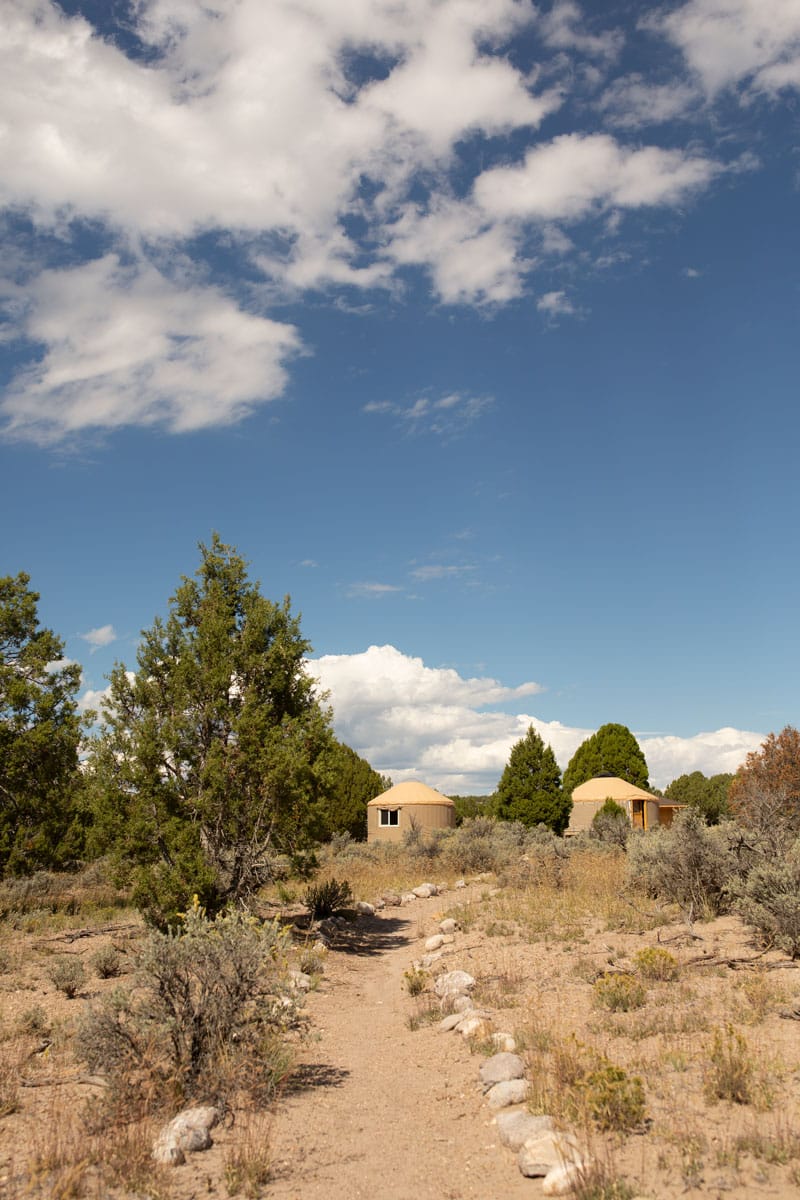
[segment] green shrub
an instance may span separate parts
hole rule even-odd
[[[636,952],[633,956],[633,963],[636,970],[644,979],[655,981],[675,981],[679,976],[679,964],[672,954],[660,947],[647,947]]]
[[[324,918],[332,915],[338,911],[348,907],[352,902],[353,898],[349,881],[331,879],[321,883],[311,885],[307,890],[304,897],[304,903],[314,919]]]
[[[79,1030],[75,1051],[92,1069],[107,1074],[112,1102],[130,1104],[138,1093],[157,1104],[197,1096],[224,1101],[234,1090],[242,1090],[259,1099],[268,1099],[288,1070],[290,1059],[282,1032],[298,1019],[298,996],[292,992],[285,965],[290,936],[275,923],[263,924],[239,912],[225,912],[210,920],[197,905],[186,916],[181,932],[151,933],[138,958],[133,985],[129,990],[119,989],[88,1014]]]
[[[591,838],[604,843],[626,847],[631,831],[631,827],[626,810],[609,797],[593,817],[589,833]]]
[[[745,879],[739,880],[736,890],[735,909],[746,923],[755,929],[764,943],[781,949],[793,959],[800,957],[800,842],[796,842],[785,859],[761,863],[753,867]]]
[[[122,962],[120,954],[110,945],[99,949],[92,955],[90,962],[97,976],[102,979],[115,977],[120,974]]]
[[[596,1068],[588,1073],[582,1082],[581,1087],[588,1113],[599,1129],[605,1131],[630,1132],[642,1127],[645,1117],[645,1094],[641,1077],[630,1075],[623,1069],[601,1056]]]
[[[57,989],[69,998],[74,998],[85,984],[86,977],[82,962],[69,954],[58,958],[51,966],[48,972],[51,981]]]
[[[621,1011],[626,1012],[642,1007],[646,1003],[647,995],[646,989],[635,977],[625,974],[606,974],[597,979],[593,986],[594,996],[596,1004],[613,1012]]]
[[[631,838],[628,847],[628,874],[630,882],[644,889],[649,895],[678,904],[697,917],[711,917],[729,911],[732,885],[750,866],[742,860],[739,831],[732,822],[709,828],[700,815],[690,809],[678,814],[672,826]]]

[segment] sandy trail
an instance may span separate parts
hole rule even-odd
[[[442,901],[432,898],[413,907],[360,920],[357,932],[344,939],[330,959],[323,988],[308,999],[317,1038],[306,1048],[295,1084],[279,1103],[272,1142],[274,1174],[266,1193],[277,1200],[313,1200],[333,1197],[417,1200],[472,1200],[537,1195],[538,1187],[519,1175],[513,1155],[499,1145],[489,1109],[483,1101],[476,1083],[480,1064],[457,1034],[444,1034],[430,1026],[411,1032],[405,1021],[412,1006],[403,984],[403,973],[419,953],[418,926],[438,914]],[[451,966],[469,968],[468,953],[462,956],[456,949]]]

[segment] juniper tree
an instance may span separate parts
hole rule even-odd
[[[142,635],[135,673],[118,664],[111,675],[102,731],[93,751],[90,772],[94,799],[96,848],[110,850],[119,862],[134,865],[135,898],[147,916],[162,925],[196,893],[210,910],[244,898],[269,878],[277,854],[298,854],[308,846],[311,807],[318,789],[314,762],[330,740],[329,715],[321,705],[302,663],[310,649],[287,597],[281,605],[268,601],[248,578],[245,561],[215,534],[209,547],[201,544],[201,563],[194,577],[184,577],[171,600],[167,620],[157,619]]]
[[[0,578],[0,873],[25,873],[39,867],[59,866],[70,853],[68,833],[74,816],[73,808],[81,730],[76,701],[80,680],[80,665],[63,660],[64,643],[51,630],[39,627],[37,612],[39,594],[29,588],[30,577],[24,573]]]
[[[517,821],[529,826],[544,824],[557,833],[562,833],[568,824],[572,803],[561,789],[561,773],[551,747],[546,744],[531,725],[525,736],[512,747],[508,762],[501,777],[493,802],[493,813],[498,819]]]
[[[563,787],[570,798],[575,787],[599,774],[605,773],[613,775],[644,789],[648,789],[648,767],[643,753],[635,737],[627,727],[621,724],[609,723],[602,726],[579,746],[564,772]]]

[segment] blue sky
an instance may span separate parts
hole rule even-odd
[[[311,666],[332,695],[337,732],[396,781],[417,777],[453,793],[493,789],[512,744],[533,722],[564,764],[584,736],[608,720],[626,723],[639,735],[656,785],[689,770],[731,770],[771,731],[797,721],[798,330],[800,8],[797,0],[692,0],[668,4],[513,0],[221,0],[202,9],[190,0],[139,0],[138,4],[0,0],[3,278],[0,282],[0,470],[4,507],[2,570],[28,572],[41,596],[40,614],[83,665],[85,700],[96,700],[114,660],[134,664],[138,632],[159,614],[213,529],[242,551],[268,597],[290,594],[315,651]]]

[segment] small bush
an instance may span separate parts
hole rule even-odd
[[[724,1100],[739,1104],[750,1104],[753,1098],[754,1086],[754,1064],[745,1038],[735,1030],[731,1024],[727,1024],[724,1029],[716,1029],[708,1049],[705,1082],[706,1097],[709,1101]]]
[[[580,1042],[573,1035],[556,1043],[548,1038],[540,1039],[539,1045],[527,1047],[533,1085],[533,1108],[573,1123],[591,1122],[599,1129],[606,1131],[628,1132],[642,1127],[646,1113],[644,1086],[639,1076],[631,1076],[622,1068],[613,1063],[601,1052]]]
[[[598,1006],[613,1012],[621,1011],[626,1012],[642,1007],[646,1003],[647,997],[646,989],[635,977],[625,974],[606,974],[597,979],[593,986],[595,1002]]]
[[[609,797],[594,816],[591,825],[589,833],[590,837],[598,841],[625,848],[631,833],[631,826],[625,809]]]
[[[282,1037],[283,1029],[297,1020],[299,998],[292,992],[285,967],[289,935],[275,924],[262,924],[239,912],[227,912],[210,919],[197,906],[187,914],[181,933],[152,933],[139,955],[133,988],[117,990],[86,1017],[77,1035],[76,1052],[92,1069],[104,1072],[109,1078],[112,1102],[122,1106],[134,1104],[140,1094],[156,1104],[200,1095],[223,1102],[233,1091],[242,1090],[259,1099],[268,1099],[287,1072],[290,1059]]]
[[[74,998],[85,984],[86,976],[82,963],[76,958],[70,955],[65,955],[57,959],[51,966],[48,973],[51,981],[57,989],[69,998]]]
[[[40,1005],[36,1005],[22,1012],[16,1023],[20,1033],[36,1037],[48,1037],[51,1032],[51,1026],[44,1008]]]
[[[643,888],[649,895],[678,904],[698,917],[712,917],[728,911],[731,901],[731,883],[742,875],[745,866],[738,854],[741,839],[733,823],[708,828],[699,814],[691,809],[678,814],[673,825],[631,839],[628,845],[628,876],[632,883]]]
[[[406,989],[410,995],[414,997],[418,996],[426,990],[429,980],[428,973],[420,968],[412,967],[404,973],[404,980]]]
[[[672,954],[660,947],[647,947],[636,952],[633,957],[633,963],[636,970],[643,978],[653,981],[676,981],[679,976],[679,964]]]
[[[800,957],[800,842],[796,842],[784,860],[765,862],[753,867],[745,879],[741,880],[736,888],[735,908],[744,921],[758,933],[763,943],[781,949],[793,959]]]
[[[588,1113],[599,1129],[604,1131],[629,1132],[641,1128],[645,1118],[645,1099],[644,1088],[641,1078],[629,1075],[624,1069],[615,1065],[601,1056],[597,1067],[587,1074],[581,1084],[581,1088]]]
[[[90,962],[97,976],[102,979],[117,977],[121,971],[122,960],[120,954],[111,946],[99,948],[92,956]]]
[[[304,903],[311,913],[313,920],[328,917],[352,903],[353,897],[349,882],[331,879],[321,883],[311,885],[307,890],[304,897]]]

